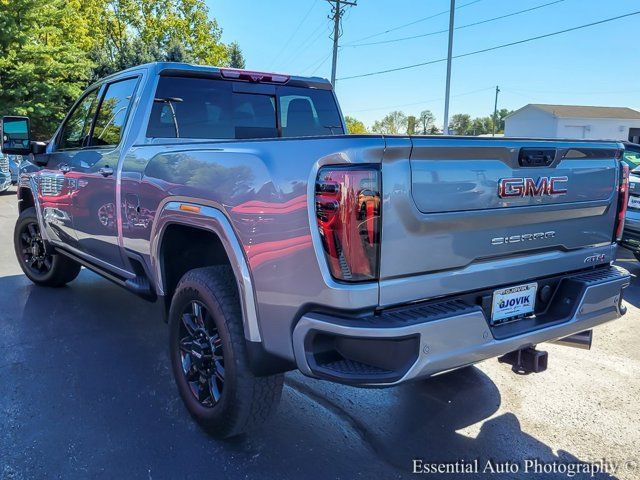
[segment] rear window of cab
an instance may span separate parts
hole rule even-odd
[[[333,93],[329,90],[286,86],[276,86],[273,94],[234,91],[233,82],[214,79],[164,76],[159,80],[147,129],[147,138],[232,139],[239,139],[335,135],[345,133]]]

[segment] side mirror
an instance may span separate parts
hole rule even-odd
[[[2,140],[1,149],[2,153],[16,155],[27,155],[32,152],[30,140],[30,134],[29,119],[26,117],[7,116],[2,118]]]
[[[48,156],[43,154],[46,154],[47,143],[43,142],[32,141],[31,144],[32,152],[33,154],[31,162],[36,165],[42,167],[48,165]]]

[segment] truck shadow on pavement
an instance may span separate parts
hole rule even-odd
[[[35,287],[22,275],[0,277],[0,388],[0,478],[17,474],[29,478],[51,475],[66,478],[99,476],[137,478],[199,477],[208,478],[351,478],[359,474],[385,478],[411,476],[414,458],[429,463],[479,460],[482,469],[487,461],[519,463],[522,471],[524,458],[548,462],[579,463],[579,459],[564,451],[555,454],[550,447],[522,430],[515,414],[505,413],[492,418],[501,404],[500,392],[490,378],[474,367],[424,381],[386,389],[359,389],[309,379],[298,373],[287,374],[282,404],[267,425],[250,434],[226,442],[206,436],[189,417],[178,396],[171,377],[167,352],[167,328],[150,304],[84,270],[76,281],[61,290]],[[530,474],[526,478],[567,478],[558,474]],[[526,477],[522,472],[494,476],[498,478]],[[592,478],[616,478],[603,473]],[[484,474],[450,478],[475,478]]]

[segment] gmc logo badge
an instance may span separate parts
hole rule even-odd
[[[538,197],[556,195],[563,195],[567,193],[566,183],[568,182],[568,176],[557,176],[555,177],[540,177],[536,180],[528,177],[522,178],[504,178],[499,180],[498,185],[498,196],[502,198]]]

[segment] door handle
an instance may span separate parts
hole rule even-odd
[[[71,171],[71,167],[67,164],[62,164],[59,166],[59,170],[64,174],[68,173]]]
[[[114,171],[113,168],[109,167],[110,166],[107,166],[100,168],[98,172],[104,177],[107,177],[113,175]]]

